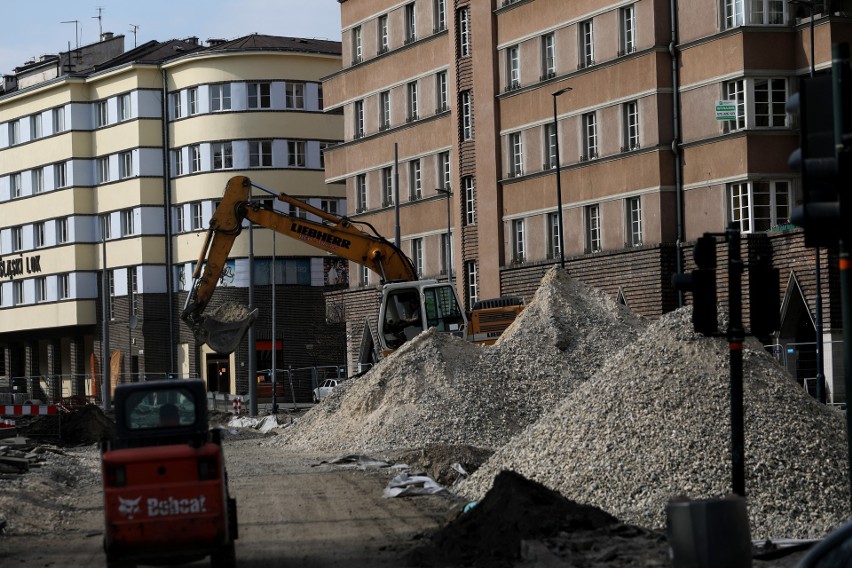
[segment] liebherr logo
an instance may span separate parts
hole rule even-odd
[[[301,224],[294,221],[291,226],[291,231],[300,235],[307,240],[314,239],[335,247],[350,249],[351,241]]]

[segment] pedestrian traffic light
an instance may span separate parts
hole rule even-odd
[[[693,308],[692,319],[694,330],[707,336],[715,335],[718,331],[717,315],[716,270],[716,243],[713,236],[706,234],[698,239],[694,247],[693,255],[697,268],[689,274],[675,274],[672,279],[673,285],[676,289],[692,292],[692,302]]]
[[[768,339],[772,332],[777,331],[780,327],[780,295],[779,270],[772,266],[769,254],[761,251],[749,264],[749,309],[751,334],[762,340]]]

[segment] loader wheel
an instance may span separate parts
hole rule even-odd
[[[232,540],[231,542],[221,547],[215,552],[211,554],[211,568],[236,568],[235,544]]]

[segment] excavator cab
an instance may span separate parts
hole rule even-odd
[[[380,331],[379,340],[382,353],[386,354],[410,340],[423,331],[433,327],[441,331],[464,337],[467,323],[454,287],[450,284],[430,280],[424,281],[389,284],[384,287],[379,316]]]

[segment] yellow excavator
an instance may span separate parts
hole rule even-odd
[[[251,182],[248,177],[236,176],[228,181],[223,198],[214,212],[193,276],[193,284],[180,317],[189,325],[199,343],[206,343],[214,352],[226,354],[234,351],[257,315],[257,310],[250,311],[244,306],[226,304],[206,315],[204,313],[218,282],[235,239],[242,229],[244,220],[277,232],[367,267],[380,276],[383,286],[377,329],[374,337],[371,329],[368,347],[362,340],[362,362],[374,362],[430,327],[465,338],[468,322],[453,284],[431,280],[420,280],[413,262],[396,246],[378,234],[370,224],[331,214],[284,193],[277,193]],[[249,199],[252,186],[281,200],[320,218],[325,222],[317,222],[263,207],[261,202]],[[356,225],[367,227],[372,233],[366,232]]]

